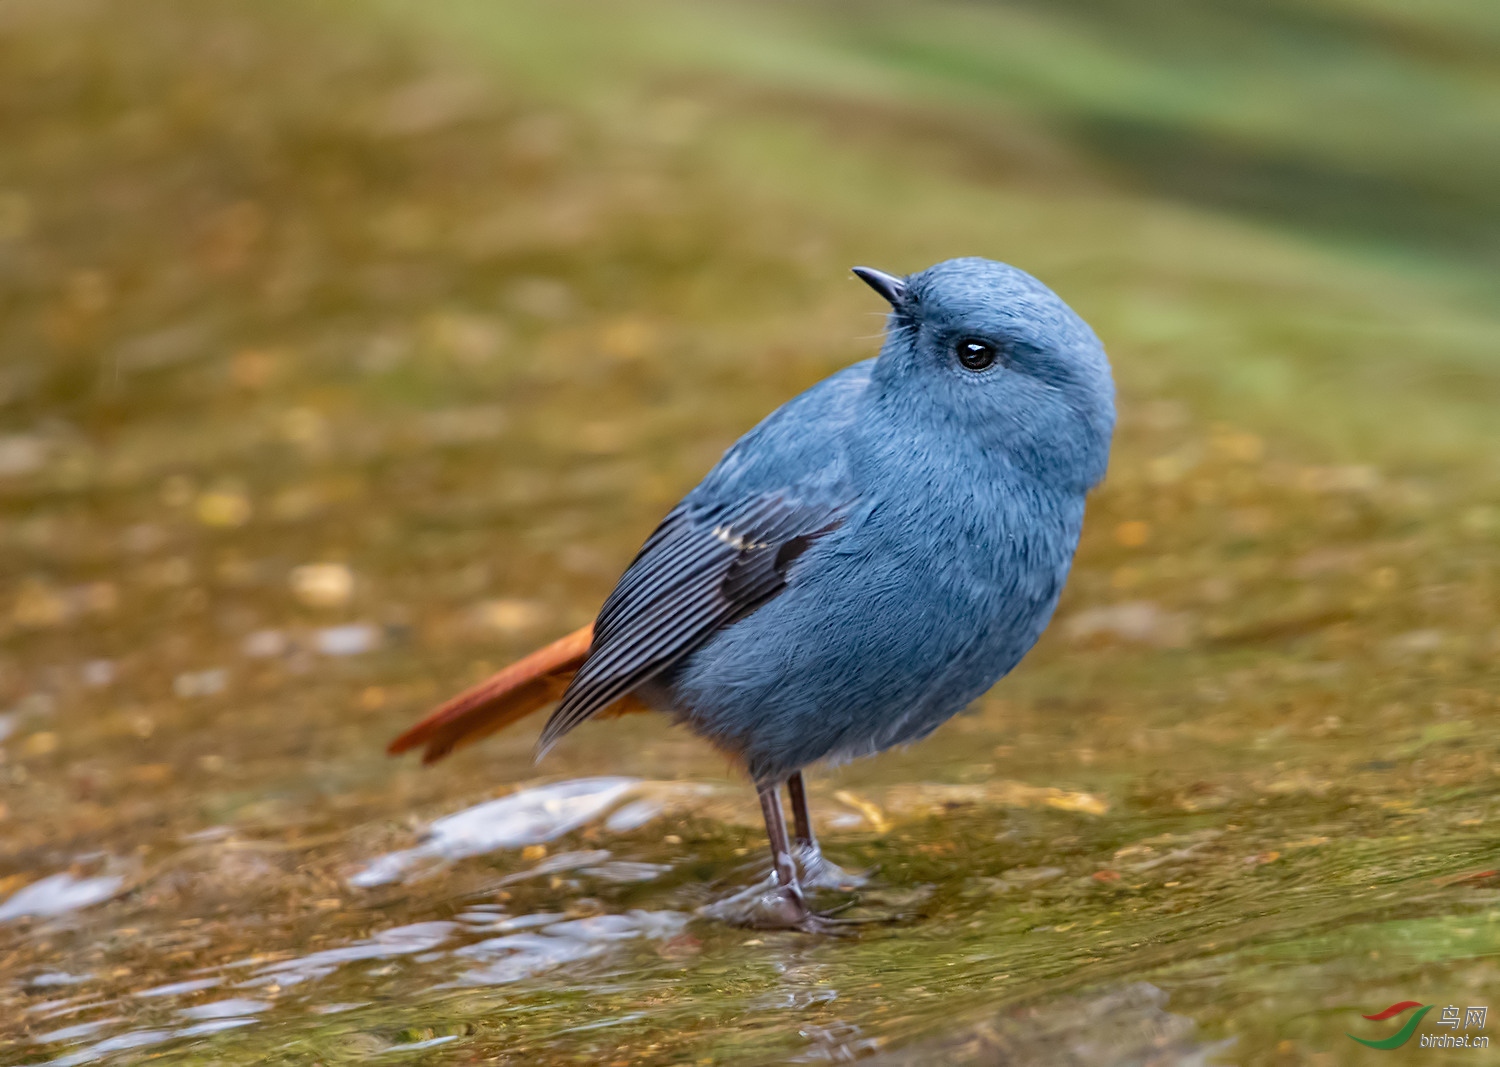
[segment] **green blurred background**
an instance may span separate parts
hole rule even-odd
[[[1035,1062],[1067,1045],[1070,1062],[1364,1063],[1343,1032],[1394,1000],[1479,1005],[1500,983],[1500,887],[1494,874],[1500,585],[1500,8],[1488,0],[1023,0],[957,3],[704,3],[489,0],[303,2],[7,0],[0,7],[0,1032],[9,1061],[345,1062],[390,1052],[440,1062],[770,1062],[880,1055],[898,1062]],[[585,621],[652,525],[736,437],[779,402],[877,347],[882,315],[850,264],[903,272],[971,253],[1006,260],[1039,275],[1092,323],[1112,355],[1121,392],[1121,431],[1057,625],[1014,678],[927,744],[818,777],[833,855],[878,870],[874,902],[918,917],[840,944],[751,935],[699,920],[671,939],[537,967],[496,990],[448,989],[458,952],[394,954],[293,987],[230,992],[236,968],[368,943],[398,923],[445,923],[485,900],[516,915],[687,914],[762,846],[734,775],[690,739],[640,718],[582,730],[538,769],[525,727],[429,771],[384,759],[384,742],[432,701]],[[531,781],[595,774],[710,783],[719,798],[626,832],[556,843],[672,869],[648,885],[554,876],[509,884],[546,853],[500,853],[376,894],[348,881],[377,852],[410,844],[429,820]]]

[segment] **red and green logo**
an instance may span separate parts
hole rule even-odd
[[[1361,1016],[1367,1020],[1381,1022],[1398,1016],[1413,1008],[1418,1008],[1397,1032],[1386,1038],[1377,1040],[1370,1040],[1350,1034],[1345,1035],[1357,1042],[1373,1049],[1388,1050],[1399,1048],[1411,1039],[1425,1015],[1432,1009],[1433,1005],[1422,1005],[1416,1001],[1404,1001],[1392,1005],[1377,1013]]]

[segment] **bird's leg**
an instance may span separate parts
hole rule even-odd
[[[799,770],[788,777],[787,784],[793,813],[796,855],[802,870],[802,884],[810,888],[848,889],[863,884],[866,879],[861,875],[846,871],[824,859],[812,826],[802,774]]]
[[[818,846],[813,830],[808,810],[804,783],[802,775],[800,771],[793,773],[786,782],[793,812],[795,844],[799,850],[817,850]]]
[[[779,925],[798,926],[806,922],[810,915],[798,881],[777,784],[772,784],[758,789],[774,864],[775,889],[764,900],[771,913],[769,917]]]
[[[806,879],[811,886],[817,884],[824,866],[824,861],[812,825],[808,808],[804,781],[801,772],[797,770],[787,779],[787,787],[792,806],[796,855],[801,865]]]
[[[779,783],[757,788],[773,858],[773,885],[769,892],[758,886],[707,909],[707,913],[741,925],[795,929],[810,933],[846,933],[871,920],[833,918],[826,914],[814,914],[808,907],[798,875],[781,801]],[[810,837],[810,827],[803,821],[804,833],[799,833],[799,838]],[[805,796],[802,796],[800,819],[805,820]],[[841,871],[829,864],[828,868],[841,876]]]

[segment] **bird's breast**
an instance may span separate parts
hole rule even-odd
[[[879,494],[845,532],[837,551],[897,562],[903,573],[936,595],[953,595],[961,590],[978,597],[1050,596],[1066,574],[1079,540],[1083,515],[1083,496],[1057,491],[1024,477],[938,477],[918,475],[891,491]]]

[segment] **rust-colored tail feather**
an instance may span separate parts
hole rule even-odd
[[[424,745],[423,763],[432,763],[458,748],[483,738],[558,700],[586,657],[593,639],[592,623],[532,653],[445,702],[389,744],[387,753],[395,755]]]

